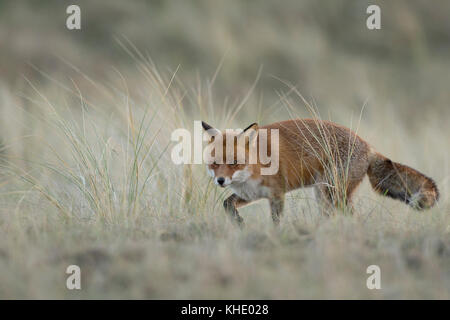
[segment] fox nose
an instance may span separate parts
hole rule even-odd
[[[217,180],[218,184],[222,186],[225,181],[226,180],[222,177],[219,177]]]

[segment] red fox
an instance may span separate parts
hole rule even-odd
[[[207,166],[208,173],[214,178],[214,183],[221,187],[230,187],[234,193],[223,202],[225,210],[238,224],[242,224],[243,220],[237,209],[259,199],[265,198],[269,200],[273,222],[278,226],[283,209],[285,193],[303,187],[314,186],[316,198],[326,207],[339,207],[352,208],[351,201],[355,190],[367,174],[374,190],[383,195],[400,200],[419,210],[430,208],[438,201],[439,193],[434,181],[416,170],[404,165],[394,162],[377,152],[365,141],[349,129],[331,122],[315,119],[294,119],[259,127],[256,123],[252,124],[243,131],[232,135],[224,134],[202,121],[202,127],[211,135],[210,144],[214,139],[214,135],[220,134],[223,142],[223,155],[227,155],[226,140],[233,139],[231,160],[211,161]],[[253,164],[248,161],[251,142],[260,140],[259,129],[267,129],[267,153],[272,153],[270,140],[271,130],[278,129],[278,156],[279,164],[278,171],[271,175],[262,175],[260,170],[268,164],[262,164],[258,156],[257,161]],[[238,147],[244,145],[245,161],[237,162]],[[245,139],[245,144],[238,144],[238,139]],[[250,137],[246,132],[254,132]]]

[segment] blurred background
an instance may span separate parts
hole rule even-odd
[[[215,83],[215,92],[219,98],[232,97],[245,93],[257,77],[258,69],[263,69],[257,86],[268,106],[277,97],[276,91],[287,88],[277,78],[283,79],[297,86],[302,94],[319,99],[318,107],[338,105],[344,102],[350,107],[359,108],[368,97],[373,104],[387,103],[383,99],[388,90],[390,100],[396,109],[408,110],[414,113],[430,109],[448,110],[448,86],[450,38],[449,2],[437,1],[430,5],[424,1],[305,1],[288,0],[281,3],[273,1],[138,1],[126,2],[117,0],[75,1],[81,7],[82,31],[72,31],[65,28],[66,10],[71,1],[1,1],[0,3],[0,78],[4,86],[21,87],[24,75],[29,79],[40,79],[39,74],[27,64],[31,63],[48,73],[70,77],[61,58],[93,76],[105,77],[112,73],[112,65],[120,70],[135,63],[118,44],[116,38],[125,37],[139,49],[150,56],[160,69],[173,71],[180,65],[179,77],[192,83],[199,76],[212,78],[218,66],[223,66]],[[366,8],[374,2],[381,7],[382,29],[373,31],[366,29]],[[403,103],[397,103],[400,96]]]
[[[450,2],[446,0],[425,1],[307,0],[262,1],[217,0],[130,1],[114,0],[76,1],[60,0],[22,1],[0,1],[0,297],[41,298],[439,298],[450,298],[450,217],[449,212],[450,142]],[[280,233],[273,232],[266,202],[241,209],[248,226],[242,233],[228,224],[220,204],[227,194],[213,187],[202,166],[174,166],[170,161],[170,133],[177,127],[193,127],[193,121],[202,119],[219,128],[244,127],[253,122],[266,124],[296,116],[311,117],[299,93],[325,118],[352,128],[384,155],[415,168],[434,178],[441,191],[440,205],[425,214],[413,212],[402,203],[375,195],[366,180],[358,193],[358,218],[340,217],[321,221],[309,190],[289,196]],[[74,262],[82,267],[84,291],[72,292],[65,289],[65,267]],[[365,286],[367,265],[377,263],[383,268],[383,290],[369,292]],[[72,3],[81,7],[81,30],[66,29],[66,8]],[[381,30],[366,29],[367,8],[372,3],[381,7]]]

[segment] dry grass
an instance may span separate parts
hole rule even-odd
[[[225,16],[218,8],[203,4],[212,13],[201,20],[221,37],[212,37],[217,54],[213,64],[197,62],[200,67],[208,66],[207,76],[195,74],[195,67],[162,69],[123,37],[109,46],[127,57],[98,74],[91,66],[99,53],[93,49],[88,61],[57,62],[61,69],[48,72],[45,63],[34,64],[23,80],[9,76],[0,81],[1,126],[0,225],[0,298],[331,298],[450,298],[450,263],[449,142],[450,136],[448,102],[450,98],[446,80],[450,71],[449,57],[423,53],[420,48],[434,49],[420,40],[408,42],[415,53],[409,64],[402,65],[395,55],[402,56],[401,48],[388,58],[359,56],[351,51],[334,50],[320,19],[301,24],[310,28],[304,44],[291,44],[296,26],[289,13],[282,10],[276,14],[289,16],[279,31],[268,18],[273,8],[261,6],[251,19],[250,30],[260,26],[269,33],[263,38],[232,32],[233,11],[240,17],[239,4],[233,3]],[[433,210],[417,212],[403,204],[375,194],[366,179],[356,194],[355,216],[340,214],[327,218],[321,217],[311,190],[305,189],[289,194],[280,228],[273,229],[267,202],[261,201],[240,210],[247,226],[242,230],[234,227],[223,212],[222,202],[229,192],[215,187],[207,176],[203,165],[175,166],[170,160],[170,133],[181,126],[193,130],[193,121],[202,119],[220,128],[241,127],[256,121],[262,125],[289,117],[309,117],[312,110],[321,116],[352,128],[379,151],[394,160],[416,168],[435,179],[441,192],[441,200]],[[66,266],[78,264],[82,271],[82,291],[70,291],[65,288]],[[190,45],[198,51],[208,46],[198,32],[197,20],[184,17]],[[382,290],[368,290],[366,268],[372,264],[380,265]],[[252,55],[273,52],[268,67],[242,70],[242,66],[255,66]],[[295,87],[274,78],[273,73],[284,78],[298,57],[299,79],[294,79]],[[178,16],[186,5],[166,8],[168,16]],[[315,5],[304,1],[300,7],[311,13],[317,13]],[[341,9],[324,11],[325,18],[332,19]],[[132,14],[143,10],[141,5],[128,8]],[[337,182],[343,180],[331,168],[330,174]],[[160,36],[156,31],[149,36],[157,43]],[[222,38],[230,39],[231,48],[226,48]],[[245,53],[234,47],[245,42]],[[423,33],[428,34],[430,26],[423,26]],[[6,56],[15,48],[15,38]],[[61,47],[78,47],[72,42]],[[188,13],[198,18],[190,6]],[[271,51],[281,47],[282,54]]]

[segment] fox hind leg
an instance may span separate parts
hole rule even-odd
[[[355,191],[362,181],[364,177],[361,178],[361,179],[350,181],[346,189],[346,194],[345,203],[349,213],[352,214],[353,214],[355,210],[354,207],[353,198]]]
[[[334,207],[334,203],[332,194],[330,188],[330,187],[323,183],[322,183],[320,184],[319,184],[314,187],[314,191],[317,202],[318,200],[319,209],[323,215],[328,216],[330,215],[330,210]]]
[[[350,181],[345,189],[345,195],[339,195],[338,192],[333,192],[333,187],[325,183],[321,183],[315,186],[315,192],[316,198],[319,202],[320,208],[323,214],[329,216],[329,211],[335,208],[344,207],[345,205],[345,211],[353,215],[354,209],[352,200],[355,191],[361,182],[362,178],[361,179]]]

